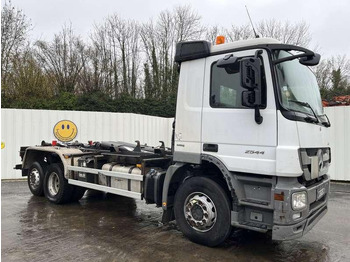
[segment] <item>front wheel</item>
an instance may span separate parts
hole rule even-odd
[[[206,177],[193,177],[186,180],[180,187],[176,193],[175,199],[174,210],[176,221],[180,229],[187,238],[194,242],[208,246],[216,246],[224,242],[230,234],[231,230],[230,211],[230,202],[228,196],[221,186],[214,181]]]
[[[45,176],[44,183],[44,190],[45,196],[49,201],[54,203],[57,204],[61,204],[69,202],[71,199],[73,191],[73,186],[68,184],[68,180],[64,177],[63,169],[62,165],[58,164],[53,164],[48,167],[47,172]]]

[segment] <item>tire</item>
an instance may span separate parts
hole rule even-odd
[[[30,166],[27,178],[28,186],[32,194],[36,196],[43,196],[44,194],[43,186],[44,180],[44,172],[42,166],[37,162],[35,162]]]
[[[45,176],[44,183],[44,193],[46,198],[51,202],[57,204],[63,204],[68,202],[71,200],[73,191],[73,186],[68,184],[68,180],[64,176],[63,172],[63,168],[61,164],[51,164],[48,168]]]
[[[175,196],[174,211],[177,224],[184,235],[193,242],[211,247],[219,245],[225,241],[231,232],[230,212],[231,212],[229,199],[226,193],[221,186],[214,181],[206,177],[199,177],[191,177],[184,182],[177,191]]]
[[[86,188],[81,187],[77,186],[74,186],[72,195],[71,200],[72,202],[76,202],[80,200],[84,195],[86,191]]]

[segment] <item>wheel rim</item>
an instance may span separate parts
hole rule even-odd
[[[37,190],[39,188],[40,184],[40,175],[39,171],[35,168],[33,168],[30,173],[29,176],[29,183],[31,188],[35,190]]]
[[[58,174],[54,172],[53,172],[49,175],[48,182],[48,189],[51,195],[53,196],[57,195],[58,192],[60,187],[60,182]]]
[[[191,227],[197,231],[204,232],[208,231],[215,225],[217,216],[216,208],[214,203],[206,194],[199,192],[194,192],[187,197],[184,204],[184,214],[187,222]]]

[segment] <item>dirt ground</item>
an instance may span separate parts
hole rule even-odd
[[[350,261],[350,184],[332,184],[328,213],[306,236],[297,240],[282,242],[272,242],[267,235],[243,230],[236,230],[222,247],[210,248],[192,243],[183,236],[177,229],[175,224],[161,225],[161,210],[143,202],[107,194],[87,193],[79,203],[64,205],[52,205],[43,197],[36,197],[32,196],[25,181],[16,182],[2,182],[1,189],[2,219],[1,223],[2,229],[1,257],[3,261],[157,261],[189,261],[193,262],[208,261],[326,261]]]

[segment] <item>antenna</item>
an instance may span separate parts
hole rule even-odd
[[[254,26],[254,25],[250,16],[247,6],[245,4],[245,6],[247,13],[248,16],[253,30],[254,34],[256,38],[259,38],[259,36],[256,32]]]

